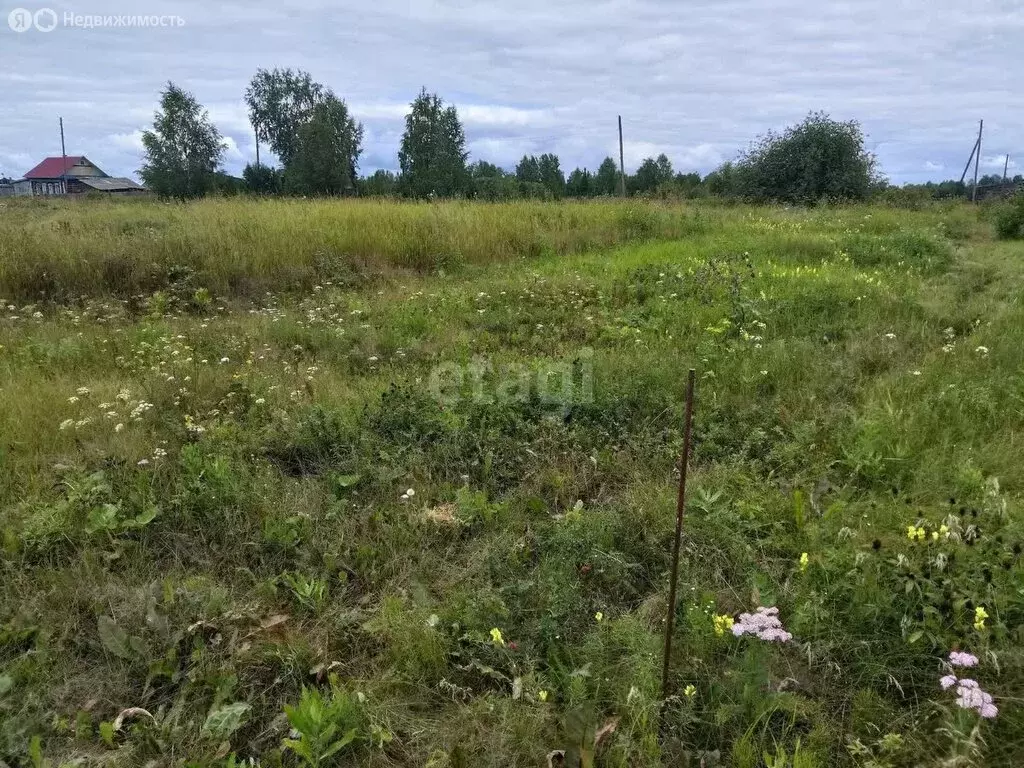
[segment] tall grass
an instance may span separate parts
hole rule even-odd
[[[11,202],[0,213],[0,295],[29,300],[59,300],[80,295],[127,295],[159,289],[184,268],[211,290],[223,294],[258,294],[267,290],[304,289],[324,280],[343,280],[369,272],[396,270],[424,271],[604,248],[634,240],[684,237],[700,227],[700,217],[688,208],[641,202],[544,203],[530,202],[487,204],[465,202],[421,203],[345,200],[336,201],[214,199],[184,204],[159,204],[149,201]]]

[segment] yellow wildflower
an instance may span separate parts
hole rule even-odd
[[[977,631],[981,631],[985,629],[985,620],[990,616],[982,605],[975,608],[975,614],[974,627]]]
[[[937,541],[939,538],[939,532],[937,531],[933,531],[931,535],[931,537],[933,541]]]
[[[543,702],[547,701],[549,695],[547,690],[540,690],[538,693],[538,697],[539,701]]]
[[[939,529],[939,533],[945,536],[949,533],[949,528],[946,524],[942,524]]]
[[[807,552],[803,552],[800,557],[799,562],[800,572],[806,571],[809,564],[809,557]]]
[[[490,635],[492,640],[495,645],[503,646],[505,643],[500,629],[495,627],[490,630]]]
[[[603,620],[604,616],[603,612],[599,611],[595,613],[594,617],[597,622],[601,622]]]
[[[728,631],[730,631],[734,623],[733,617],[727,614],[713,616],[714,631],[717,636],[723,636]]]
[[[924,527],[916,527],[910,524],[907,528],[907,537],[912,541],[924,541],[926,533]]]
[[[685,688],[683,692],[685,697],[689,698],[693,698],[696,694],[697,690],[692,684],[688,684]]]

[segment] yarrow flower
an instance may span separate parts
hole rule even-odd
[[[732,630],[734,623],[732,616],[727,614],[723,614],[721,615],[715,615],[713,618],[714,633],[718,636],[723,636],[728,631]]]
[[[969,709],[975,709],[983,718],[995,718],[998,713],[998,708],[994,705],[992,696],[981,689],[977,682],[971,679],[962,679],[958,681],[956,690],[957,696],[955,703],[962,708]]]
[[[979,661],[977,657],[969,653],[956,651],[954,651],[949,654],[949,664],[953,666],[966,667],[976,667]]]
[[[738,622],[731,627],[732,634],[737,637],[747,634],[751,634],[765,641],[787,642],[792,639],[792,635],[784,629],[778,616],[778,609],[774,607],[767,608],[759,606],[754,614],[742,613]]]
[[[955,703],[960,707],[966,709],[974,709],[984,718],[993,718],[997,716],[998,710],[990,694],[981,689],[977,681],[968,678],[958,679],[954,674],[948,674],[940,678],[939,683],[943,690],[948,690],[956,685],[956,697]],[[954,651],[949,654],[948,663],[955,667],[972,667],[977,666],[979,659],[975,656],[965,652]]]

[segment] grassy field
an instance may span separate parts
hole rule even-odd
[[[545,766],[560,749],[568,766],[1016,766],[1024,764],[1024,528],[1019,511],[1024,491],[1024,244],[994,241],[989,223],[966,205],[911,212],[864,206],[808,210],[625,203],[496,205],[278,201],[40,203],[0,205],[0,762],[38,766]],[[697,410],[670,700],[661,702],[661,661],[686,369],[698,370]],[[738,634],[757,607],[775,607],[786,632]],[[973,678],[992,701],[957,684],[939,685],[944,675]],[[994,718],[957,705],[958,695],[999,709]],[[948,666],[955,649],[978,656],[974,670]]]

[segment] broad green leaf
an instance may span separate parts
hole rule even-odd
[[[114,745],[115,729],[112,721],[104,721],[99,724],[98,729],[100,737],[107,746],[112,748]]]
[[[336,483],[341,488],[346,488],[354,486],[361,480],[361,476],[358,474],[352,474],[348,475],[341,475],[336,477]]]
[[[146,506],[140,514],[133,518],[124,522],[122,527],[127,528],[143,528],[154,520],[159,515],[159,508],[155,505],[151,504]]]
[[[123,659],[129,659],[133,656],[127,633],[117,625],[115,621],[106,615],[99,617],[97,621],[99,637],[102,644],[107,651],[116,656]]]
[[[85,530],[89,535],[99,532],[112,530],[116,528],[118,524],[118,517],[120,510],[119,505],[109,504],[104,504],[89,511],[85,526]]]
[[[203,735],[218,740],[228,739],[244,722],[247,714],[251,708],[249,704],[244,702],[238,702],[224,705],[211,710],[202,728]]]

